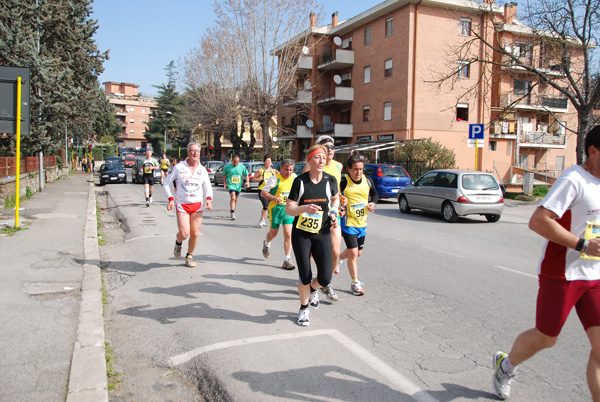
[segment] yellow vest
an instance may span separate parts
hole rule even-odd
[[[278,204],[271,200],[268,207],[269,210],[278,205],[285,205],[294,180],[296,176],[293,172],[289,178],[285,179],[279,172],[276,172],[277,183],[275,187],[271,189],[269,193],[274,196],[280,198],[282,201]]]
[[[370,189],[367,178],[364,174],[360,184],[356,184],[347,173],[346,176],[347,184],[344,190],[343,194],[347,201],[345,221],[345,226],[355,227],[359,228],[368,226],[367,225],[366,219],[368,210],[367,209]]]
[[[335,177],[337,181],[338,187],[338,192],[341,180],[341,174],[343,166],[340,162],[331,159],[330,164],[329,164],[324,167],[323,171]]]
[[[259,169],[261,170],[261,174],[262,180],[259,184],[258,189],[260,192],[264,187],[265,185],[267,180],[273,175],[275,174],[274,172],[275,170],[271,167],[270,171],[266,171],[263,166],[263,168]]]

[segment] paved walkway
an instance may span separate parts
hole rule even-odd
[[[101,284],[96,226],[95,192],[90,174],[75,172],[68,177],[46,185],[45,189],[20,205],[19,226],[26,229],[0,238],[0,326],[2,330],[0,350],[0,400],[75,401],[108,401],[104,348],[104,331],[100,288]],[[1,210],[0,224],[15,225],[15,210]]]

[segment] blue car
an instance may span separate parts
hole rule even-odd
[[[380,199],[397,199],[399,189],[411,184],[411,179],[408,173],[403,167],[389,164],[365,164],[363,174],[372,179]]]

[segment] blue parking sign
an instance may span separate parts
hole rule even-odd
[[[470,124],[469,127],[469,139],[479,139],[483,140],[484,138],[484,124]]]

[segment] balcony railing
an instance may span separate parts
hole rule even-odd
[[[318,69],[325,70],[337,70],[352,66],[354,65],[354,50],[338,49],[334,50],[325,52],[318,56]]]
[[[344,104],[353,102],[354,98],[354,92],[352,87],[346,87],[336,86],[320,90],[317,94],[317,104]]]
[[[296,106],[310,104],[312,103],[312,91],[297,91],[296,96],[288,96],[284,97],[283,102],[284,106]]]
[[[529,146],[534,147],[547,147],[564,146],[566,143],[566,134],[556,134],[550,133],[543,131],[533,131],[531,132],[522,132],[519,137],[520,146],[525,147]]]
[[[540,97],[533,94],[523,97],[523,95],[518,93],[505,93],[500,95],[499,102],[499,107],[506,108],[514,102],[519,101],[511,107],[515,109],[527,110],[544,111],[558,113],[566,113],[568,110],[568,98],[560,98]]]

